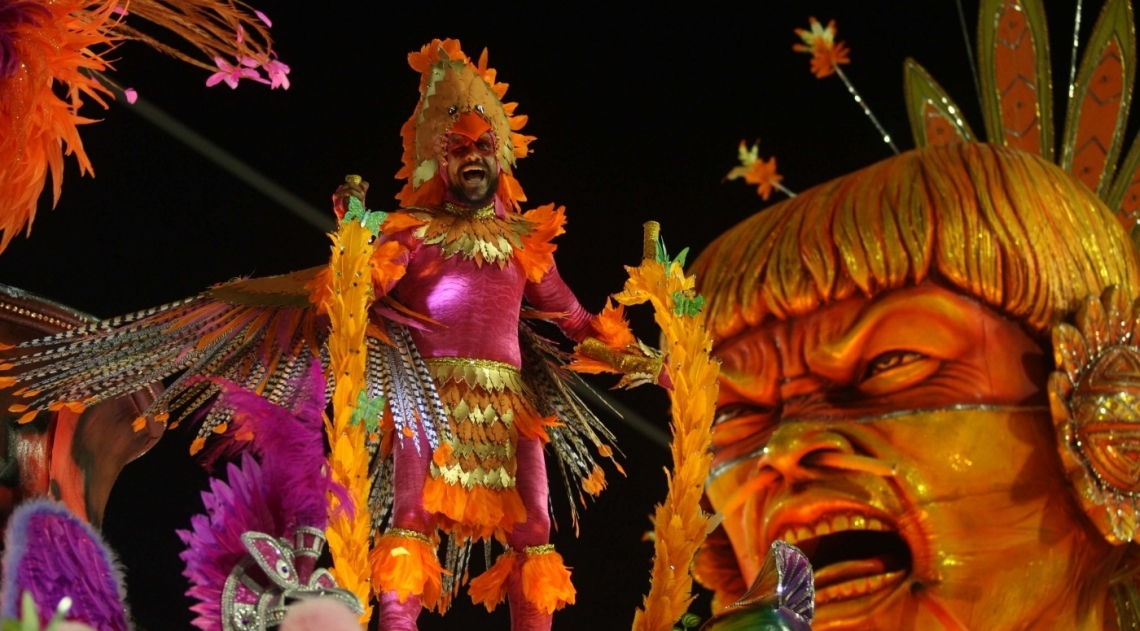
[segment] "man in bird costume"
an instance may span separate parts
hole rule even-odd
[[[411,66],[421,73],[421,101],[401,132],[405,142],[403,177],[408,181],[398,197],[405,208],[387,217],[380,237],[393,265],[404,268],[404,276],[383,289],[427,323],[410,331],[446,410],[448,439],[410,430],[397,433],[393,442],[396,478],[393,524],[374,552],[374,582],[381,599],[383,629],[410,629],[421,606],[435,607],[439,594],[441,574],[432,537],[436,526],[463,539],[497,538],[510,548],[490,572],[472,583],[472,597],[492,608],[508,591],[515,628],[549,628],[551,611],[575,600],[568,573],[549,541],[548,490],[542,449],[554,417],[543,415],[531,400],[523,378],[517,316],[524,297],[538,310],[558,314],[555,322],[568,337],[580,342],[591,331],[590,316],[558,275],[549,239],[562,232],[563,212],[548,205],[521,215],[517,210],[525,196],[510,172],[517,158],[526,156],[531,138],[517,132],[526,118],[513,115],[515,104],[502,104],[506,86],[495,82],[484,52],[477,65],[470,63],[455,40],[435,41],[409,56]],[[333,198],[338,216],[344,216],[349,198],[364,199],[366,184],[350,177]]]
[[[402,130],[404,153],[402,209],[391,213],[366,211],[363,204],[368,184],[351,175],[333,197],[344,235],[356,224],[376,238],[365,247],[372,285],[367,293],[366,334],[348,355],[364,356],[363,387],[353,396],[351,424],[329,423],[334,479],[345,460],[367,463],[356,478],[368,478],[349,518],[334,508],[328,532],[337,582],[366,601],[371,591],[381,604],[381,630],[413,630],[422,607],[444,610],[467,574],[472,542],[499,542],[505,550],[470,586],[471,598],[491,609],[507,598],[515,630],[550,629],[553,611],[575,601],[569,572],[549,542],[550,522],[544,446],[550,445],[571,495],[598,494],[606,483],[593,454],[612,457],[612,436],[567,386],[563,353],[520,321],[524,297],[533,308],[528,315],[554,322],[567,337],[579,342],[588,339],[635,382],[657,379],[663,363],[632,344],[629,349],[608,343],[605,330],[622,316],[609,308],[597,319],[581,306],[555,269],[552,239],[563,232],[564,209],[548,205],[521,213],[524,195],[512,172],[533,138],[518,133],[526,122],[503,97],[507,86],[496,82],[485,51],[475,64],[454,40],[435,40],[408,57],[420,77],[421,102]],[[338,365],[339,313],[357,282],[334,263],[354,254],[337,236],[330,265],[274,277],[239,280],[213,287],[195,297],[20,345],[10,356],[0,387],[13,386],[28,419],[63,402],[79,409],[165,379],[167,387],[140,417],[171,425],[201,417],[192,452],[200,451],[212,435],[230,433],[238,442],[251,440],[232,407],[213,400],[227,381],[255,392],[289,411],[302,410],[310,368],[319,362],[330,392],[355,378]],[[341,441],[347,426],[368,428],[360,444]],[[357,555],[343,563],[338,551],[352,548]],[[441,533],[448,540],[440,563]],[[191,414],[209,404],[205,418]]]

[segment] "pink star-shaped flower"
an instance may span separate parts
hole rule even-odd
[[[286,89],[290,89],[290,82],[287,76],[291,70],[289,66],[279,61],[274,52],[273,58],[261,65],[266,71],[270,81],[271,89],[275,89],[279,87]]]
[[[220,57],[215,57],[215,62],[219,70],[206,80],[206,86],[211,87],[223,81],[233,89],[237,88],[239,81],[244,78],[267,83],[255,68],[261,64],[250,57],[243,57],[238,64],[232,65]]]

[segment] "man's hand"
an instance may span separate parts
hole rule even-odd
[[[364,204],[369,184],[365,181],[358,182],[347,182],[338,187],[332,198],[334,212],[339,219],[343,219],[344,215],[348,210],[348,198],[355,197]]]

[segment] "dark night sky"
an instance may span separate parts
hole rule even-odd
[[[954,2],[754,2],[742,7],[704,1],[671,11],[662,3],[512,7],[502,3],[290,3],[267,0],[254,4],[271,16],[280,58],[292,66],[292,90],[272,92],[264,85],[204,87],[207,74],[130,43],[121,49],[117,79],[321,209],[346,173],[359,173],[371,182],[370,207],[391,205],[401,150],[398,129],[417,103],[417,75],[406,66],[406,54],[435,37],[458,37],[473,57],[486,45],[491,62],[530,121],[525,131],[539,138],[516,172],[533,205],[554,201],[567,206],[568,234],[560,238],[559,268],[586,306],[595,311],[624,281],[623,265],[637,260],[642,222],[658,219],[672,251],[687,245],[698,250],[721,232],[765,205],[747,185],[720,181],[735,164],[736,143],[761,137],[761,156],[776,155],[787,186],[800,191],[891,155],[836,77],[818,81],[808,72],[809,56],[793,53],[794,27],[807,27],[807,16],[838,20],[839,37],[853,49],[848,74],[903,150],[912,146],[902,95],[902,62],[908,54],[923,64],[964,108],[975,132],[984,133]],[[117,104],[108,111],[86,110],[103,121],[82,130],[98,178],[79,178],[72,163],[58,208],[43,204],[31,239],[17,238],[0,259],[0,280],[105,317],[195,294],[207,285],[239,276],[278,274],[319,264],[327,258],[327,240],[317,231]],[[579,604],[556,616],[556,628],[624,629],[647,586],[651,546],[639,541],[654,503],[663,498],[667,453],[617,425],[629,479],[612,476],[611,487],[585,515],[579,539],[565,529],[555,539],[575,573]],[[142,626],[150,629],[185,628],[188,620],[174,532],[197,510],[206,475],[188,463],[188,436],[177,431],[124,473],[108,509],[106,532],[126,564],[132,606]],[[1074,3],[1046,2],[1053,33],[1055,85],[1066,83]],[[445,619],[425,614],[421,629],[459,628],[464,621],[489,629],[486,615],[462,604]],[[665,397],[645,389],[616,395],[664,426]],[[1090,30],[1101,1],[1085,2],[1084,31]],[[635,321],[643,338],[656,339],[646,313]],[[978,0],[964,0],[972,37]],[[495,615],[496,629],[508,627],[504,607]]]

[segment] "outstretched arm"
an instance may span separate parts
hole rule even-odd
[[[526,298],[533,306],[541,311],[567,314],[555,322],[566,336],[576,342],[580,342],[592,332],[591,321],[594,316],[580,304],[573,292],[560,276],[555,265],[552,263],[540,282],[528,281],[525,292]]]

